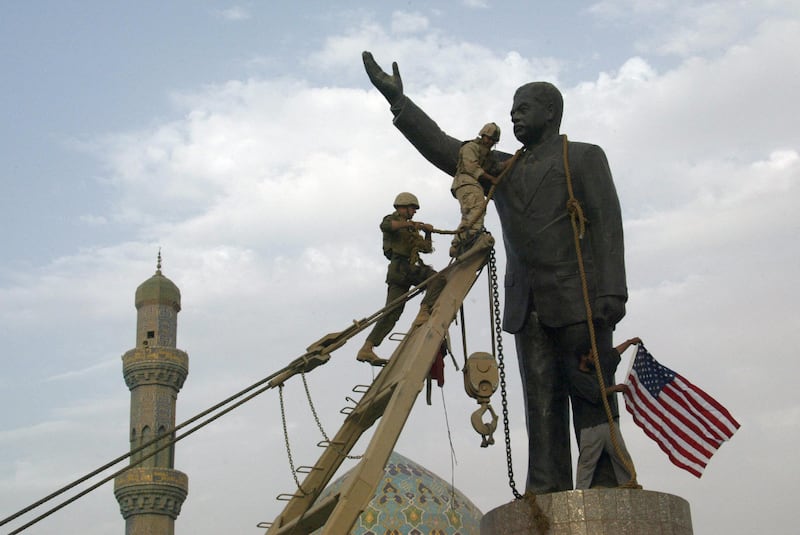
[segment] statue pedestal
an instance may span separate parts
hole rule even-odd
[[[494,509],[485,514],[481,522],[481,535],[610,535],[614,534],[639,535],[668,534],[673,535],[693,535],[689,503],[680,497],[669,494],[645,490],[623,489],[591,489],[560,492],[536,496],[536,503],[549,522],[549,529],[541,533],[536,527],[536,511],[527,499],[517,500]]]

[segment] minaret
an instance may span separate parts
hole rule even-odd
[[[160,435],[164,435],[166,440],[175,435],[167,433],[176,425],[176,399],[188,373],[188,354],[176,348],[177,315],[181,308],[179,288],[161,273],[161,254],[159,250],[156,273],[138,287],[135,294],[135,304],[137,311],[136,347],[122,356],[124,379],[131,393],[130,418],[130,445],[132,450]],[[174,535],[174,522],[188,493],[188,476],[174,468],[174,444],[142,461],[144,457],[158,448],[163,442],[157,442],[152,446],[131,456],[131,468],[116,478],[114,493],[126,522],[126,535]]]

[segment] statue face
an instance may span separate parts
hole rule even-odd
[[[511,112],[511,119],[515,137],[526,146],[539,141],[547,129],[553,117],[552,106],[543,103],[534,90],[530,89],[521,89],[515,94]]]

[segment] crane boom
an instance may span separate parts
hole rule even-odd
[[[385,466],[402,430],[449,327],[487,260],[494,241],[489,233],[480,234],[473,247],[442,272],[446,279],[445,286],[432,309],[430,319],[423,325],[412,328],[354,408],[348,415],[334,438],[329,441],[316,463],[309,471],[298,490],[266,531],[266,535],[308,534],[322,527],[322,535],[338,535],[349,533],[362,511],[367,507],[383,475]],[[315,503],[357,441],[379,419],[379,423],[363,455],[337,493]]]

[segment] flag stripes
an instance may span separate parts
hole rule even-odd
[[[709,460],[720,446],[731,437],[740,426],[726,409],[709,395],[680,375],[658,363],[640,343],[630,374],[626,382],[629,388],[624,395],[627,410],[631,413],[635,423],[666,453],[672,463],[700,478]]]

